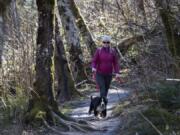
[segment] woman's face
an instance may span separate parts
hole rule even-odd
[[[104,41],[102,42],[103,46],[104,47],[109,47],[110,45],[110,41]]]

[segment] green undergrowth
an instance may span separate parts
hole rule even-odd
[[[80,103],[86,99],[88,97],[82,96],[81,97],[75,98],[73,100],[63,103],[59,104],[59,109],[60,109],[62,113],[66,115],[66,114],[70,114],[74,108],[77,108],[77,104]]]
[[[27,106],[28,98],[25,94],[22,89],[17,87],[16,90],[16,94],[13,95],[8,93],[5,97],[0,97],[2,98],[4,102],[4,106],[2,107],[1,105],[0,112],[0,128],[7,126],[11,124],[17,124],[18,122],[22,122],[22,119],[24,115],[25,110],[27,110]]]
[[[174,111],[178,109],[180,109],[180,82],[161,82],[163,83],[159,83],[149,88],[148,89],[149,94],[150,92],[150,97],[155,100],[158,100],[161,106],[166,109],[170,111]]]
[[[171,82],[162,82],[155,84],[150,87],[145,91],[143,93],[139,94],[138,101],[131,103],[133,102],[124,102],[116,107],[114,110],[114,113],[117,117],[117,115],[121,117],[122,121],[121,125],[116,129],[118,133],[117,135],[125,134],[126,135],[136,135],[134,134],[143,135],[158,135],[162,133],[164,135],[180,135],[180,84],[176,82],[177,83]]]

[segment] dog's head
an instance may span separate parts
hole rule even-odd
[[[107,103],[107,99],[104,97],[100,97],[99,100],[99,104],[97,108],[97,110],[101,112],[106,109]]]
[[[108,102],[106,97],[92,97],[91,95],[91,101],[89,109],[89,113],[90,115],[92,111],[94,111],[94,115],[97,116],[99,114],[105,113],[105,114],[102,115],[105,116],[106,116],[106,109],[107,103]]]
[[[107,99],[105,97],[101,97],[100,100],[100,105],[102,108],[106,107],[107,103]]]

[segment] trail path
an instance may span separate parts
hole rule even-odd
[[[73,102],[72,106],[73,106],[72,112],[69,115],[74,118],[79,119],[86,120],[91,123],[97,128],[101,130],[102,131],[91,132],[87,133],[71,132],[67,132],[67,135],[114,135],[117,133],[113,133],[113,131],[120,123],[121,122],[119,118],[117,117],[113,117],[112,115],[112,111],[115,106],[119,103],[127,98],[129,94],[125,89],[120,88],[118,89],[109,89],[108,100],[107,113],[107,117],[102,119],[95,118],[93,115],[94,114],[90,115],[88,113],[90,101],[90,96],[98,96],[99,94],[99,92],[94,92],[89,94],[88,98],[82,101],[77,101]]]

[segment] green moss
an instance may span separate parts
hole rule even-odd
[[[180,118],[170,113],[163,109],[156,108],[154,107],[155,108],[150,108],[143,112],[144,116],[153,123],[154,126],[164,134],[162,135],[170,135],[173,131],[177,133],[178,132],[180,131],[180,127],[179,122],[180,124]],[[126,121],[123,125],[123,129],[121,129],[121,133],[127,135],[133,135],[137,133],[139,134],[137,135],[156,135],[158,134],[156,130],[140,115],[135,111],[128,114],[126,112],[126,115],[128,115]]]
[[[47,99],[44,99],[43,97],[40,99],[34,99],[33,104],[31,107],[30,111],[26,113],[25,120],[26,123],[32,123],[37,122],[38,125],[41,125],[42,123],[42,119],[49,120],[47,119],[52,119],[49,117],[51,117],[49,113],[48,115],[49,111]]]
[[[46,112],[40,111],[38,111],[35,116],[36,119],[41,119],[45,118],[46,114]]]
[[[166,34],[168,42],[169,48],[173,56],[180,56],[180,45],[179,47],[180,42],[180,38],[178,34],[178,29],[176,25],[175,27],[176,22],[174,21],[177,21],[173,18],[172,17],[170,11],[169,11],[166,9],[161,9],[160,12],[165,28],[166,32]]]
[[[54,54],[52,58],[51,56],[52,65],[51,66],[51,71],[50,75],[51,73],[52,85],[52,89],[53,97],[55,97],[55,92],[54,88],[55,84],[54,85],[55,81],[55,65],[54,61],[55,57]]]
[[[112,111],[113,115],[115,115],[116,116],[121,114],[128,105],[130,105],[130,101],[125,101],[125,102],[118,105],[116,107],[113,111],[113,113]]]
[[[180,130],[180,124],[179,126],[180,121],[180,117],[177,116],[168,112],[168,111],[164,109],[155,108],[151,108],[147,110],[144,113],[145,116],[151,121],[152,121],[153,124],[163,131],[171,130],[171,131],[175,130],[174,131]]]
[[[50,2],[48,4],[52,5],[50,6],[55,6],[55,0],[49,0],[46,2]]]
[[[180,87],[180,83],[172,82],[160,82],[162,83],[155,84],[155,85],[148,88],[148,92],[150,93],[150,97],[154,99],[159,101],[162,106],[163,107],[171,111],[173,111],[179,108],[180,108],[180,93],[179,91]]]
[[[148,117],[162,117],[163,116],[167,118],[171,118],[169,119],[174,121],[173,118],[174,118],[170,113],[163,109],[151,108],[147,110],[144,112],[144,116],[145,115]]]
[[[0,9],[0,13],[5,11],[8,5],[10,4],[11,0],[0,0],[0,6],[1,4]]]

